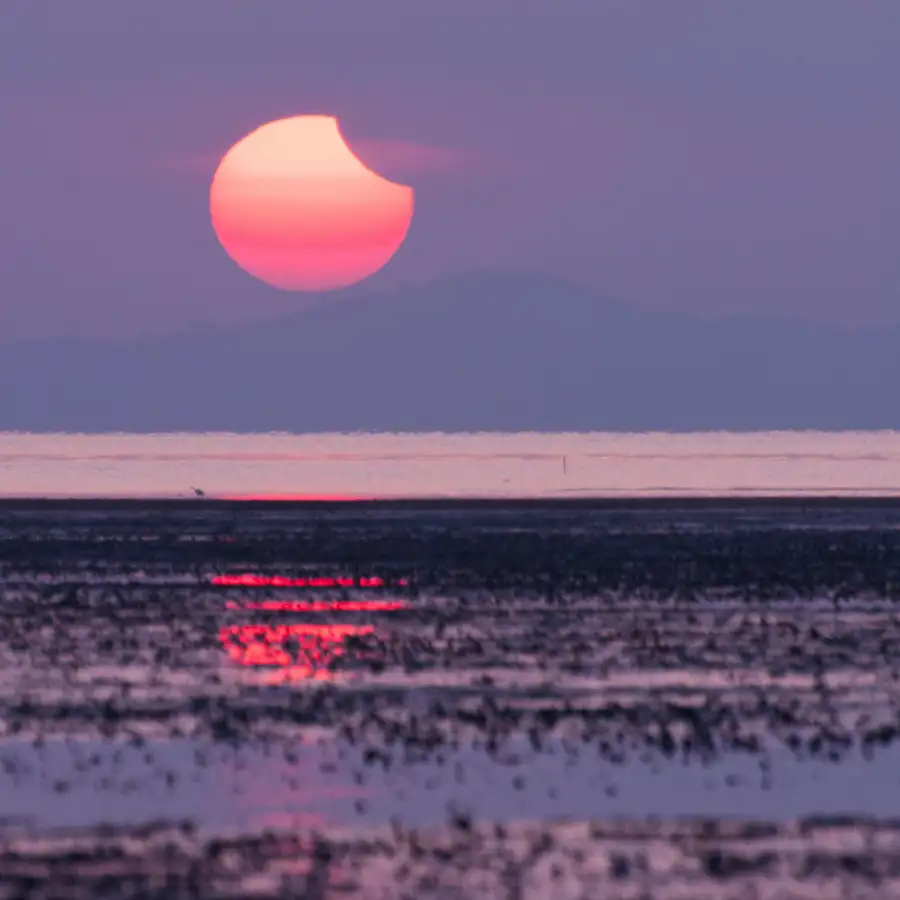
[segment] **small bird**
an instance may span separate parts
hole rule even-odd
[[[195,487],[191,487],[191,489],[197,497],[204,497],[206,492],[201,489]]]

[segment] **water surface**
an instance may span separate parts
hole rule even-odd
[[[857,495],[900,495],[900,431],[828,433],[812,432],[647,434],[283,434],[37,435],[0,433],[0,496],[186,496],[196,486],[213,496],[341,498],[366,497],[534,497],[798,494]]]

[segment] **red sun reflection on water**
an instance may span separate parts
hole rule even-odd
[[[299,577],[269,576],[253,574],[214,575],[210,583],[215,586],[243,587],[316,588],[377,588],[386,586],[384,579],[376,576],[355,579],[351,577]],[[396,583],[400,586],[408,586],[408,579],[401,579]]]
[[[230,501],[271,503],[275,502],[298,503],[352,503],[376,499],[372,497],[349,495],[307,494],[249,494],[247,495],[223,495],[222,499]]]
[[[219,634],[220,640],[230,659],[243,666],[274,668],[272,681],[300,680],[329,680],[332,676],[331,665],[346,652],[346,642],[349,637],[373,633],[374,627],[345,624],[289,624],[267,625],[244,624],[240,625],[223,626]]]
[[[233,601],[226,601],[226,609],[233,610],[250,610],[292,612],[389,612],[402,610],[408,608],[408,604],[398,600],[372,601],[368,600],[350,601],[295,601],[267,600],[263,601],[240,603]]]

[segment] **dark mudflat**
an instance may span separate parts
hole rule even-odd
[[[2,501],[0,512],[0,897],[629,897],[832,896],[900,897],[900,833],[890,817],[900,798],[896,759],[900,730],[900,501],[805,499],[464,502],[276,503],[192,501]]]

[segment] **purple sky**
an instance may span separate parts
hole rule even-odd
[[[338,115],[350,144],[374,167],[417,188],[417,209],[408,243],[366,290],[488,267],[527,268],[566,275],[648,308],[699,312],[787,314],[855,324],[900,321],[900,119],[900,4],[895,0],[657,0],[458,0],[444,4],[406,0],[255,3],[244,0],[158,0],[143,4],[111,0],[11,0],[0,14],[0,339],[49,334],[127,334],[266,318],[297,308],[303,298],[259,285],[235,267],[216,244],[208,219],[208,184],[218,158],[236,139],[268,119],[311,111]]]

